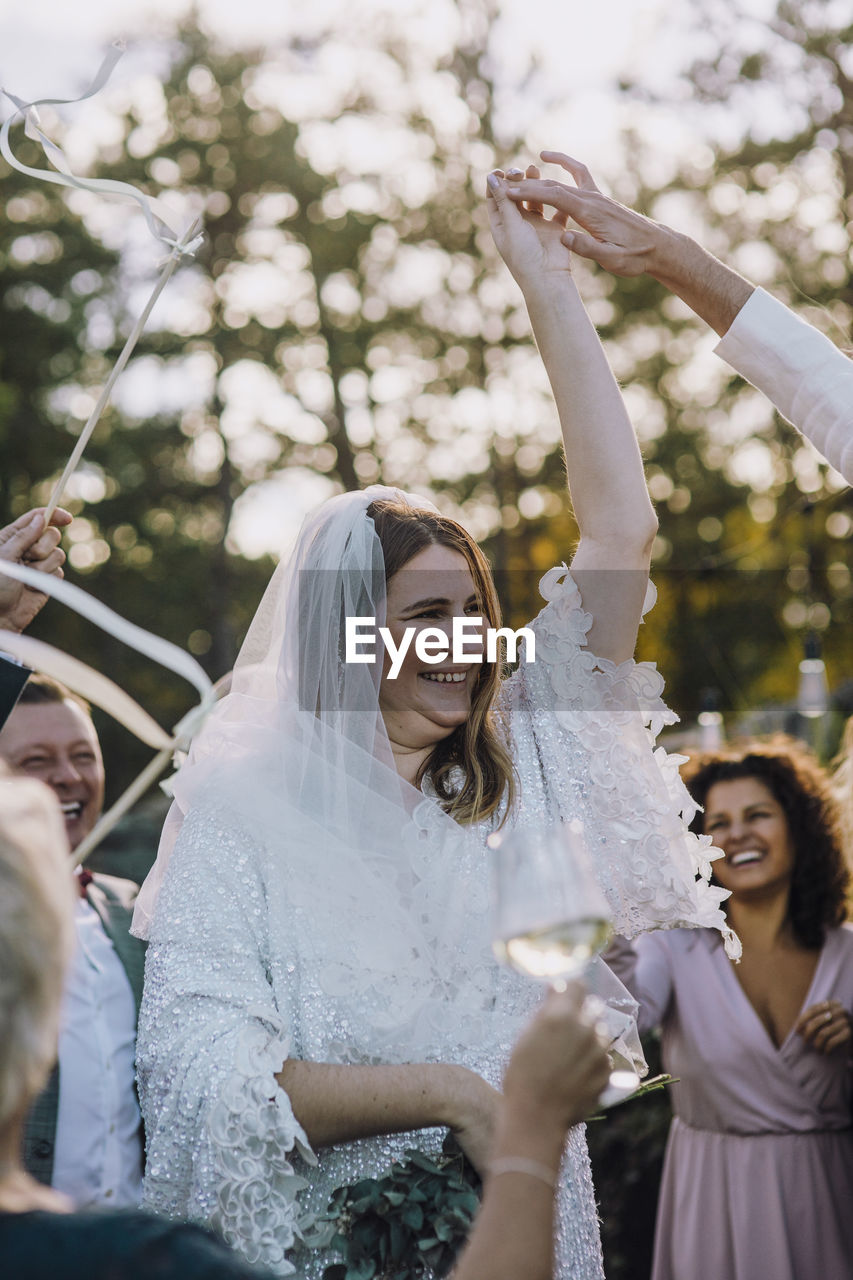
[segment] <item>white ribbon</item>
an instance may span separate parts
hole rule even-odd
[[[204,670],[191,656],[178,646],[130,622],[81,589],[66,581],[14,562],[0,560],[0,572],[21,582],[32,589],[55,598],[119,640],[180,675],[195,686],[204,697],[212,688],[211,682]]]
[[[41,129],[37,107],[48,105],[70,105],[91,98],[105,85],[124,50],[124,42],[116,42],[112,46],[90,86],[81,96],[71,99],[46,98],[25,102],[7,90],[0,90],[15,106],[17,110],[0,127],[0,153],[9,165],[25,175],[58,185],[74,187],[96,193],[130,199],[140,205],[152,235],[169,250],[163,271],[130,334],[82,432],[60,479],[55,486],[45,509],[45,524],[49,522],[70,477],[76,469],[118,377],[125,367],[158,298],[181,259],[194,256],[203,241],[199,216],[182,233],[173,212],[160,200],[147,196],[128,183],[106,179],[82,178],[73,174],[62,150]],[[26,135],[39,143],[55,170],[34,168],[24,164],[15,157],[9,145],[9,134],[12,123],[19,117],[23,117]]]
[[[191,253],[199,246],[183,239],[176,216],[162,201],[143,193],[129,183],[109,179],[83,178],[73,174],[62,149],[47,136],[40,127],[38,107],[75,105],[94,96],[104,87],[125,50],[124,42],[116,41],[111,47],[89,88],[78,97],[69,99],[44,98],[26,102],[4,88],[0,90],[17,108],[0,127],[0,153],[9,165],[28,176],[62,186],[70,186],[96,193],[124,197],[139,204],[153,236],[172,250],[179,248],[185,253]],[[20,115],[24,121],[26,135],[40,144],[55,170],[33,168],[24,164],[15,157],[9,145],[10,128]]]
[[[108,712],[146,745],[162,750],[171,745],[172,737],[116,684],[81,661],[47,643],[22,634],[0,630],[0,651],[17,659],[26,666],[60,682],[88,701]]]
[[[187,712],[169,734],[116,684],[84,663],[43,642],[25,636],[0,630],[0,648],[39,672],[52,676],[114,717],[142,741],[158,750],[155,756],[73,852],[73,865],[79,866],[117,822],[158,777],[176,751],[185,751],[217,699],[217,693],[202,667],[185,650],[131,623],[74,585],[16,563],[0,560],[0,572],[61,601],[104,631],[192,683],[200,695],[200,701]]]
[[[176,267],[183,251],[179,244],[167,261],[166,265],[153,291],[135,324],[101,392],[97,402],[79,437],[61,477],[54,487],[44,513],[45,524],[48,524],[70,477],[74,473],[111,394],[113,386],[129,360],[153,308],[161,293]],[[197,218],[185,234],[188,239],[200,224]],[[200,243],[201,237],[195,239]]]

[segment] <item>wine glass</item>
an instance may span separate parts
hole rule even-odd
[[[613,932],[610,908],[597,882],[580,823],[576,822],[520,828],[503,837],[496,835],[488,840],[492,851],[492,948],[497,959],[522,973],[548,983],[554,990],[565,991],[569,980],[580,978],[593,956],[605,947]],[[604,1107],[625,1098],[637,1088],[641,1080],[630,1064],[621,1059],[611,1072],[610,1083],[599,1100]],[[600,1020],[605,1007],[595,996],[587,996],[584,1005],[585,1016]]]

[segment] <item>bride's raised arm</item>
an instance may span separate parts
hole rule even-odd
[[[581,537],[571,565],[587,611],[594,617],[587,644],[597,656],[620,662],[632,656],[646,590],[651,548],[658,526],[647,490],[637,441],[620,392],[599,339],[583,305],[571,272],[572,255],[559,240],[565,228],[565,215],[543,216],[541,205],[514,203],[507,195],[507,180],[497,171],[488,177],[488,203],[492,232],[499,251],[522,290],[538,346],[553,392],[561,423],[571,498]],[[527,177],[538,177],[538,168],[529,166]]]

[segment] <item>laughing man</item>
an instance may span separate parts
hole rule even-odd
[[[137,1205],[141,1195],[143,1148],[141,1122],[134,1077],[136,1023],[143,978],[144,945],[128,932],[137,885],[130,881],[82,871],[75,917],[77,946],[65,990],[56,1068],[27,1118],[24,1145],[25,1164],[31,1175],[67,1194],[78,1208]],[[104,768],[97,734],[86,704],[55,681],[43,676],[32,676],[0,732],[0,756],[14,772],[40,778],[59,796],[71,850],[88,834],[100,815],[104,793]]]

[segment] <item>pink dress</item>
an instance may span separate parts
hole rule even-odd
[[[826,1057],[810,1048],[793,1029],[778,1049],[742,989],[716,932],[684,929],[646,934],[632,946],[619,940],[605,958],[641,1005],[640,1030],[661,1026],[663,1065],[679,1082],[671,1087],[674,1116],[667,1144],[658,1211],[652,1280],[842,1280],[853,1275],[853,1132],[851,1128],[851,1059],[844,1048]],[[803,1008],[832,997],[853,1012],[853,925],[829,930]]]

